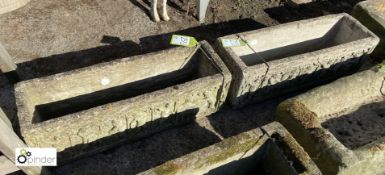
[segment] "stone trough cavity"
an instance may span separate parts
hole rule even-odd
[[[278,106],[277,113],[277,120],[283,124],[293,135],[315,161],[322,171],[326,174],[350,174],[354,175],[371,174],[377,174],[385,171],[385,128],[384,130],[385,122],[385,72],[381,72],[377,68],[373,68],[335,81],[335,82],[316,88],[282,103]]]
[[[356,149],[360,147],[370,143],[381,137],[385,137],[385,102],[378,102],[376,103],[368,104],[362,106],[358,109],[349,113],[338,114],[334,116],[322,123],[322,126],[327,129],[343,144],[347,147],[351,149]]]
[[[225,47],[221,44],[218,45],[221,55],[233,75],[233,82],[230,89],[229,99],[234,106],[239,107],[251,102],[257,102],[292,91],[310,87],[335,79],[353,72],[361,65],[363,56],[371,53],[380,40],[371,32],[356,20],[347,14],[338,14],[336,15],[329,15],[317,18],[289,23],[219,38],[218,43],[223,39],[241,39],[247,41],[248,45],[236,47]]]
[[[140,175],[149,175],[154,174],[158,175],[196,174],[219,175],[231,175],[235,174],[239,175],[258,174],[276,174],[285,175],[308,174],[316,175],[321,174],[315,164],[294,139],[279,123],[275,122],[253,130],[225,139],[221,142],[173,160],[167,162],[159,166],[144,172]]]
[[[230,73],[213,49],[205,41],[197,48],[187,48],[179,47],[148,54],[126,58],[64,73],[21,82],[16,85],[16,96],[21,133],[29,147],[54,147],[58,149],[60,160],[64,161],[81,155],[106,149],[122,141],[131,140],[161,131],[162,129],[192,121],[197,117],[206,116],[217,111],[225,101],[231,79]]]

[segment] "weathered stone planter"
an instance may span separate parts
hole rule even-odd
[[[385,172],[385,109],[385,98],[384,94],[385,90],[384,81],[385,73],[372,70],[368,70],[345,78],[340,79],[330,84],[320,87],[288,100],[279,105],[277,113],[277,120],[285,126],[315,161],[324,174],[370,175]]]
[[[0,0],[0,14],[6,13],[12,11],[21,7],[27,4],[30,0]]]
[[[32,147],[56,147],[60,153],[58,160],[63,161],[84,154],[105,149],[123,140],[131,140],[157,132],[167,127],[192,121],[196,117],[206,116],[217,111],[225,100],[231,78],[230,73],[213,49],[204,41],[201,48],[212,58],[208,58],[199,48],[184,48],[180,47],[144,55],[132,57],[93,66],[73,71],[42,78],[25,81],[17,84],[16,89],[19,122],[22,136],[28,145]]]
[[[364,1],[357,4],[354,8],[352,13],[355,18],[356,18],[378,36],[382,39],[380,43],[374,51],[373,50],[372,56],[379,60],[380,60],[384,59],[385,49],[385,1],[383,0],[370,0],[368,1]]]
[[[198,174],[219,175],[230,175],[261,174],[277,174],[281,175],[308,174],[316,175],[321,174],[315,164],[288,132],[279,123],[275,122],[261,128],[267,132],[266,133],[259,128],[226,139],[221,142],[173,160],[167,162],[159,166],[142,173],[140,175],[150,175],[154,174],[159,175]]]
[[[248,46],[234,47],[224,47],[219,43],[220,53],[233,75],[233,81],[230,89],[229,98],[232,104],[237,107],[242,106],[247,103],[260,101],[292,91],[310,87],[336,78],[353,72],[360,64],[363,56],[372,52],[380,40],[356,20],[347,14],[339,14],[325,16],[308,20],[299,21],[252,31],[235,35],[231,35],[219,38],[218,43],[222,39],[238,39],[239,36],[247,41],[253,49]]]

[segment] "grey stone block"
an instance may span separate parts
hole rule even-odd
[[[324,82],[330,81],[353,72],[360,66],[365,55],[371,53],[380,40],[376,36],[356,20],[347,14],[338,14],[336,15],[329,15],[312,19],[299,21],[275,26],[219,38],[218,42],[220,43],[221,39],[237,39],[240,37],[247,41],[250,46],[230,47],[224,47],[219,43],[219,52],[232,73],[233,79],[229,94],[230,101],[234,106],[239,107],[251,102],[257,102],[289,92],[314,86]]]
[[[385,171],[385,113],[384,108],[385,102],[384,94],[385,90],[384,81],[385,73],[372,69],[355,74],[338,80],[332,83],[316,88],[282,103],[278,106],[277,113],[277,120],[283,124],[304,148],[309,154],[324,174],[363,175],[367,175],[378,174]]]
[[[159,166],[139,174],[142,175],[168,175],[197,174],[222,175],[268,174],[291,175],[297,174],[320,175],[321,173],[318,168],[303,149],[294,139],[283,126],[275,122],[256,129],[252,130],[226,139],[218,143],[181,157],[167,162]]]
[[[231,74],[216,53],[207,42],[202,42],[201,49],[179,47],[143,55],[126,58],[55,75],[21,82],[16,85],[16,98],[18,110],[18,119],[22,135],[29,147],[54,147],[58,149],[59,155],[58,160],[62,162],[72,158],[106,149],[122,141],[132,140],[158,132],[165,128],[192,121],[197,117],[206,116],[217,111],[225,101],[231,79]]]

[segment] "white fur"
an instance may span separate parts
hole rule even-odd
[[[159,14],[157,8],[157,6],[158,0],[153,0],[151,9],[151,13],[153,20],[156,20],[154,21],[158,22],[160,21]],[[162,7],[162,13],[161,15],[163,20],[167,21],[170,20],[170,19],[167,13],[167,0],[163,0]]]

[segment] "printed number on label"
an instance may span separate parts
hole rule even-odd
[[[188,46],[190,42],[190,40],[191,38],[186,36],[174,35],[173,39],[172,37],[172,42],[170,43],[177,45]]]
[[[225,47],[234,47],[241,46],[243,45],[241,41],[240,40],[228,39],[222,39],[222,45]]]

